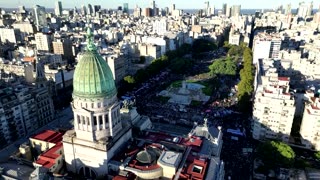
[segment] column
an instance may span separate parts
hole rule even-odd
[[[109,125],[110,131],[110,135],[113,136],[113,130],[112,117],[112,109],[110,113],[109,111]]]
[[[105,114],[103,114],[102,116],[103,126],[102,124],[102,129],[106,129],[106,123]]]

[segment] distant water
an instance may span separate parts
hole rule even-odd
[[[258,12],[265,11],[263,12],[274,11],[271,9],[241,9],[241,14],[248,14],[250,15],[255,14],[256,11],[260,11]],[[194,14],[198,12],[200,10],[198,9],[183,9],[183,10],[185,13]],[[9,12],[16,11],[19,9],[17,8],[3,8],[4,10]],[[53,13],[54,11],[54,9],[52,8],[46,8],[46,12]],[[297,13],[297,9],[292,9],[292,14],[296,14]],[[319,12],[318,11],[317,9],[313,9],[313,13]],[[130,9],[129,12],[130,13],[132,14],[133,13],[133,9]],[[215,12],[216,13],[222,9],[216,9]],[[30,8],[26,8],[26,10],[30,11],[31,10]],[[80,11],[80,8],[78,8],[78,11]],[[74,8],[69,8],[70,10]]]

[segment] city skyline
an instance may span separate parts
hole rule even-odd
[[[254,3],[254,1],[247,1],[239,3],[238,1],[234,0],[225,0],[227,1],[219,2],[209,1],[210,6],[215,6],[216,9],[221,9],[223,3],[226,3],[232,5],[240,4],[242,9],[271,9],[276,8],[281,5],[285,5],[291,3],[291,6],[293,9],[298,8],[299,2],[300,1],[284,0],[280,2],[275,0],[266,1],[262,1],[258,3]],[[61,1],[63,8],[68,8],[81,7],[81,5],[85,5],[89,4],[96,5],[100,5],[104,8],[112,8],[110,9],[116,8],[119,6],[123,6],[123,3],[129,3],[129,9],[133,9],[137,5],[140,7],[147,7],[151,6],[151,1],[141,0],[135,0],[131,1],[125,0],[112,0],[108,2],[103,2],[96,0],[87,0],[79,2],[71,1]],[[23,5],[28,8],[32,7],[37,4],[43,6],[47,8],[53,8],[56,1],[44,0],[40,2],[27,2],[19,0],[11,0],[13,1],[0,2],[0,7],[5,8],[16,8]],[[183,0],[177,0],[173,2],[175,3],[177,9],[199,9],[204,7],[205,0],[202,2],[197,1],[197,2],[190,3],[186,4]],[[164,0],[157,0],[156,5],[161,8],[168,7],[172,4],[172,1]],[[319,7],[319,3],[314,3],[313,7],[316,9]]]

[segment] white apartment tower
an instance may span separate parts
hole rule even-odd
[[[298,14],[297,12],[298,17],[302,17],[304,18],[308,16],[311,16],[312,15],[313,7],[313,2],[305,3],[306,2],[301,2],[299,3]]]
[[[60,1],[56,1],[55,6],[55,15],[57,16],[61,16],[62,14],[62,2]]]
[[[46,14],[45,7],[37,5],[34,7],[34,11],[35,25],[38,27],[36,28],[42,27],[47,25]]]
[[[255,35],[253,42],[253,63],[256,64],[257,64],[259,59],[264,59],[271,58],[275,59],[279,58],[279,54],[281,47],[281,39],[279,35],[277,34],[269,34],[262,32]]]
[[[306,93],[307,100],[305,102],[303,117],[300,129],[300,134],[302,138],[302,144],[306,146],[307,148],[314,149],[318,151],[320,150],[320,98],[315,96],[314,92],[310,90],[309,89]]]
[[[268,139],[279,139],[286,142],[289,140],[289,135],[290,135],[295,111],[294,98],[289,92],[289,85],[290,79],[287,77],[278,77],[277,69],[272,66],[273,61],[265,61],[260,59],[257,67],[257,71],[255,87],[255,97],[254,101],[252,122],[253,138],[258,140],[267,138]]]
[[[52,51],[52,39],[51,35],[42,33],[37,33],[36,35],[35,33],[35,38],[37,50],[44,51]]]
[[[166,19],[161,19],[159,20],[155,20],[153,23],[153,32],[159,35],[164,35],[167,31],[168,27]]]

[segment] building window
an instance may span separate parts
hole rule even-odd
[[[85,120],[84,116],[81,116],[82,122],[82,124],[85,124]]]
[[[79,114],[78,116],[77,114],[77,120],[79,125],[81,123],[80,118]]]
[[[97,120],[96,116],[93,116],[94,125],[97,125]]]
[[[90,122],[89,117],[86,117],[87,121],[87,124],[90,125]]]
[[[102,116],[97,117],[99,118],[99,125],[103,125]]]

